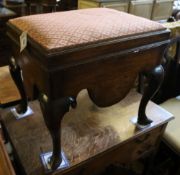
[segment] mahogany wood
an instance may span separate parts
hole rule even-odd
[[[169,30],[163,30],[141,34],[113,40],[101,42],[85,46],[77,47],[73,49],[47,51],[29,38],[28,39],[28,46],[21,54],[19,51],[19,38],[20,32],[11,25],[9,23],[8,28],[8,35],[13,42],[12,49],[12,54],[16,61],[16,64],[21,68],[25,87],[28,97],[33,98],[40,98],[40,94],[46,97],[43,103],[51,104],[51,110],[56,108],[59,100],[59,108],[66,106],[66,102],[62,99],[67,98],[76,98],[79,92],[83,89],[87,89],[91,100],[97,105],[101,107],[106,107],[115,104],[124,98],[130,90],[139,72],[150,72],[151,76],[153,68],[155,70],[152,76],[156,76],[159,78],[151,78],[154,80],[158,80],[153,86],[147,89],[150,92],[143,94],[148,97],[143,97],[144,103],[139,111],[144,111],[138,121],[142,124],[146,124],[150,122],[144,122],[146,105],[154,93],[161,83],[163,75],[163,71],[155,71],[159,69],[155,67],[161,64],[161,60],[165,49],[169,41]],[[53,131],[52,138],[57,138],[57,133],[61,130],[59,124],[55,131],[55,127],[62,117],[52,117],[48,109],[43,108],[46,114],[44,117],[46,124],[50,131]],[[60,154],[60,149],[56,150],[54,149],[60,146],[53,145],[53,156],[57,158]],[[57,167],[56,165],[60,162],[61,158],[58,159],[53,159],[52,167]],[[59,110],[55,110],[52,116],[59,116]],[[65,109],[60,109],[60,111],[68,111]],[[61,142],[57,141],[58,145]]]
[[[69,106],[74,107],[76,106],[76,102],[74,99],[70,98],[63,98],[59,100],[53,101],[48,100],[46,103],[44,100],[42,95],[39,100],[40,102],[41,109],[43,113],[44,118],[46,123],[47,128],[48,128],[50,133],[52,137],[53,143],[53,155],[51,161],[52,162],[56,162],[56,164],[52,164],[52,169],[57,169],[62,160],[58,158],[61,152],[61,149],[58,147],[61,145],[60,130],[60,124],[62,119],[65,114],[65,113],[69,111]],[[50,115],[53,118],[49,118]]]
[[[178,37],[171,39],[171,41],[168,48],[166,49],[165,60],[163,66],[165,70],[165,77],[162,85],[159,92],[157,93],[153,99],[153,101],[159,104],[170,98],[172,98],[178,96],[180,93],[180,84],[179,80],[180,72],[180,38]],[[173,46],[176,45],[175,55],[173,59],[169,54],[169,50],[171,46]],[[142,79],[140,83],[144,82],[142,81]]]
[[[17,87],[20,93],[22,99],[21,102],[17,108],[16,107],[17,112],[21,114],[21,113],[25,113],[27,110],[27,100],[28,102],[27,98],[23,84],[23,80],[22,80],[20,67],[17,65],[16,64],[14,59],[12,58],[11,58],[9,66],[10,68],[10,72],[13,79],[16,84]]]
[[[154,68],[154,69],[147,74],[149,82],[148,83],[145,90],[144,89],[144,94],[141,101],[139,108],[138,115],[138,123],[142,125],[146,125],[151,123],[152,121],[148,119],[145,112],[146,106],[148,102],[154,95],[159,89],[163,81],[164,75],[164,70],[162,66],[161,65]],[[145,72],[144,74],[146,74]]]

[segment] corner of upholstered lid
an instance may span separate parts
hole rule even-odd
[[[49,51],[58,50],[58,51],[66,49],[79,47],[83,45],[90,45],[90,44],[113,39],[117,38],[121,38],[125,37],[154,31],[165,30],[164,26],[158,23],[141,17],[139,17],[122,12],[116,10],[104,8],[94,8],[88,9],[76,10],[64,12],[58,12],[45,14],[41,14],[21,17],[9,20],[9,23],[21,31],[26,31],[29,37],[37,43],[46,50]]]

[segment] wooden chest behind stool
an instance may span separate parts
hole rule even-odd
[[[141,96],[132,90],[125,99],[113,106],[105,108],[99,108],[91,102],[86,91],[84,90],[80,92],[77,99],[78,107],[75,111],[72,110],[66,114],[62,122],[62,150],[65,152],[70,163],[70,167],[64,170],[60,170],[52,174],[61,175],[77,175],[81,174],[90,175],[95,174],[101,171],[111,164],[116,163],[123,163],[128,164],[133,161],[148,155],[151,157],[155,150],[156,150],[165,128],[168,122],[172,119],[172,115],[152,102],[148,105],[147,112],[149,116],[154,122],[152,125],[142,130],[137,129],[134,124],[129,121],[132,117],[137,115],[137,110]],[[30,105],[34,111],[34,115],[22,119],[17,121],[7,108],[1,114],[4,126],[14,147],[15,153],[26,175],[44,175],[44,171],[39,158],[41,151],[50,151],[52,146],[50,141],[51,139],[49,134],[43,121],[43,117],[37,101],[33,101]]]
[[[69,111],[70,106],[75,108],[77,95],[83,89],[87,89],[91,100],[97,105],[101,107],[106,107],[115,104],[125,97],[133,85],[138,73],[143,72],[148,76],[149,84],[141,101],[138,116],[138,124],[145,126],[153,122],[148,119],[145,113],[146,106],[149,100],[158,89],[163,79],[163,67],[160,65],[164,50],[169,42],[169,31],[161,25],[155,22],[111,9],[100,8],[94,9],[78,10],[48,14],[34,15],[10,20],[8,26],[8,35],[12,41],[12,57],[10,65],[11,74],[19,88],[22,98],[22,103],[17,109],[17,113],[23,113],[27,110],[27,94],[29,98],[38,98],[40,102],[46,124],[52,136],[53,142],[53,155],[51,163],[52,169],[56,169],[61,162],[60,151],[60,123],[65,113]],[[27,47],[24,49],[26,38],[26,31],[28,35],[27,40]],[[26,94],[22,84],[25,84]],[[19,36],[21,39],[21,44],[19,44]],[[22,81],[21,70],[22,74],[24,81]]]
[[[101,7],[106,8],[110,8],[115,9],[121,11],[128,12],[129,6],[129,1],[124,0],[118,1],[120,0],[108,0],[110,1],[104,0],[78,0],[78,9],[93,8]]]

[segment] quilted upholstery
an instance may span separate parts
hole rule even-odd
[[[146,19],[121,12],[112,9],[100,8],[96,8],[90,9],[77,10],[65,12],[59,12],[47,14],[43,14],[27,16],[13,19],[9,22],[22,31],[27,31],[29,36],[47,50],[60,50],[69,48],[78,47],[84,45],[95,43],[101,41],[108,40],[116,38],[148,32],[164,29],[164,27],[160,24]]]

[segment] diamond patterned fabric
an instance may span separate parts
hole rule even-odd
[[[29,36],[32,39],[48,51],[69,49],[90,44],[122,37],[160,30],[165,29],[162,25],[156,22],[151,21],[147,19],[135,16],[122,12],[111,9],[101,8],[93,8],[91,9],[76,10],[65,12],[60,12],[45,14],[41,14],[22,17],[10,20],[10,23],[22,31],[27,31]]]

